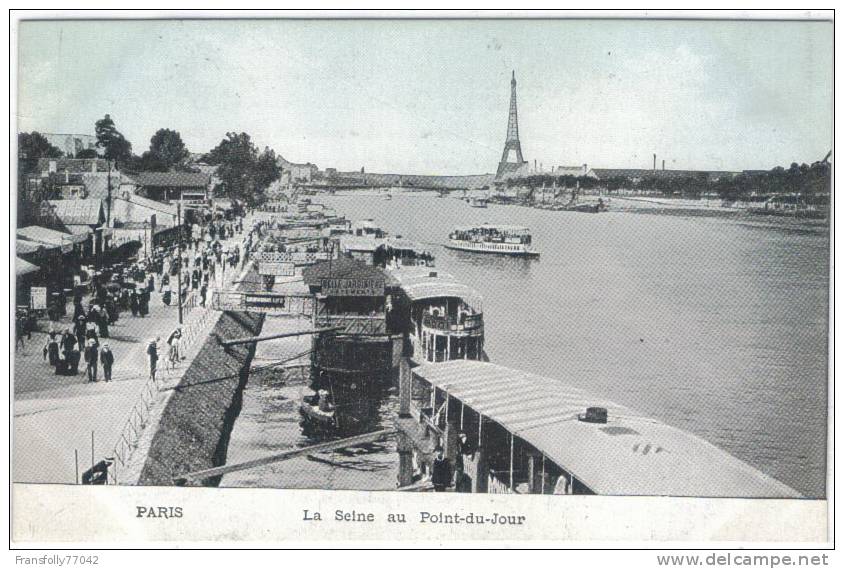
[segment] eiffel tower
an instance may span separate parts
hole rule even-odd
[[[502,157],[497,170],[496,178],[500,178],[506,174],[516,172],[522,168],[526,163],[523,158],[518,131],[518,121],[517,104],[515,72],[513,71],[511,83],[511,95],[507,133]]]

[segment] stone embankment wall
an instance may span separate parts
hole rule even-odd
[[[251,362],[256,344],[247,344],[228,347],[222,346],[219,341],[260,334],[265,315],[239,312],[225,312],[220,318],[168,401],[153,439],[138,485],[173,485],[183,474],[225,464],[230,433],[241,408],[244,387],[248,379]],[[216,486],[220,481],[216,478],[204,480],[201,485]]]

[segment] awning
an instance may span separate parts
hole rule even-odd
[[[16,271],[16,276],[18,277],[38,271],[39,267],[27,261],[20,258],[21,257],[16,257],[15,267]]]
[[[435,364],[424,364],[412,370],[415,376],[445,391],[531,445],[598,494],[621,495],[726,497],[800,497],[798,492],[691,433],[673,427],[558,380],[548,378],[483,362],[461,360]],[[608,423],[590,423],[579,420],[578,415],[595,406],[608,408]]]

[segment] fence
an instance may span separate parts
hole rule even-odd
[[[138,448],[144,428],[148,425],[158,393],[165,383],[170,384],[186,366],[179,368],[177,362],[172,361],[168,354],[160,353],[155,377],[150,376],[142,388],[138,402],[134,405],[113,449],[113,467],[108,470],[108,484],[118,484],[121,471],[127,470],[133,451]],[[182,303],[183,317],[188,320],[193,315],[191,322],[183,325],[180,346],[180,357],[190,349],[201,349],[201,342],[196,341],[207,339],[207,326],[220,312],[209,309],[207,302],[211,299],[206,299],[206,306],[202,307],[197,290],[190,290]],[[241,264],[231,270],[227,279],[223,277],[224,284],[236,278],[239,271],[246,261],[242,259]],[[196,311],[200,307],[204,309]]]
[[[133,451],[138,447],[142,433],[149,421],[158,393],[164,384],[175,378],[179,373],[178,363],[172,360],[169,353],[161,353],[158,360],[160,364],[157,368],[155,377],[150,376],[141,389],[139,400],[133,407],[117,441],[113,450],[114,463],[109,472],[109,484],[118,484],[121,471],[126,469]],[[195,314],[193,321],[183,327],[180,345],[180,357],[189,349],[201,347],[196,341],[204,339],[208,336],[203,333],[213,315],[220,314],[210,310],[202,310]],[[183,305],[185,316],[189,316],[198,305],[196,293],[190,292]]]

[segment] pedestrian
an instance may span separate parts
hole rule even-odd
[[[148,364],[150,377],[154,382],[156,378],[156,370],[158,358],[158,347],[157,343],[159,338],[150,340],[146,352],[148,356]]]
[[[443,492],[447,487],[451,486],[451,480],[452,476],[451,467],[448,459],[443,456],[443,450],[441,446],[436,449],[436,456],[433,461],[431,482],[433,483],[435,492]]]
[[[140,305],[139,295],[137,290],[133,290],[131,294],[130,301],[130,305],[131,311],[133,316],[137,317],[139,313]]]
[[[150,295],[148,291],[142,290],[139,295],[139,316],[143,317],[149,314],[149,307]]]
[[[43,350],[44,359],[50,363],[48,364],[56,369],[60,364],[60,352],[59,345],[55,336],[56,335],[49,335]]]
[[[79,371],[79,365],[81,358],[81,353],[78,346],[74,344],[74,346],[71,351],[67,363],[67,368],[68,374],[74,376],[78,375]]]
[[[81,315],[77,320],[74,327],[74,333],[76,337],[76,344],[81,347],[85,345],[86,335],[86,319],[84,315]]]
[[[182,359],[181,354],[181,342],[182,334],[181,327],[177,327],[168,338],[167,343],[169,346],[169,357],[171,364],[176,365]]]
[[[206,306],[207,295],[208,289],[207,274],[206,279],[203,283],[200,290],[200,303],[202,307]]]
[[[97,382],[97,370],[99,355],[96,341],[90,338],[84,353],[84,357],[86,364],[88,380],[90,382]]]
[[[109,342],[104,342],[102,348],[100,355],[105,381],[106,382],[110,382],[112,378],[112,368],[114,361],[114,354],[110,349]]]
[[[462,466],[457,466],[455,469],[455,491],[459,493],[472,493],[472,480],[465,472]]]
[[[88,322],[87,328],[85,334],[85,340],[88,341],[94,340],[95,344],[99,345],[99,337],[97,333],[97,328],[95,322]],[[85,346],[85,342],[79,344]]]

